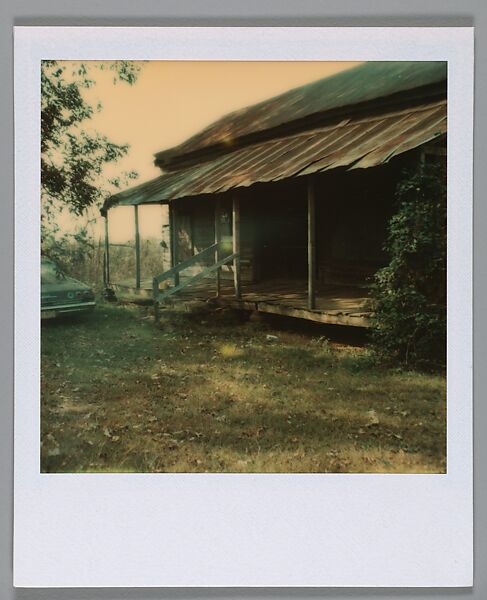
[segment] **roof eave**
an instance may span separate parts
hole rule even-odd
[[[445,80],[396,94],[358,104],[345,106],[334,110],[315,113],[302,118],[287,122],[269,129],[259,130],[235,139],[231,143],[225,142],[197,148],[193,151],[180,151],[187,143],[156,153],[154,161],[155,166],[167,171],[174,171],[203,162],[254,143],[273,138],[286,136],[295,132],[318,126],[332,123],[347,116],[354,117],[361,113],[368,114],[378,111],[397,109],[403,105],[412,105],[429,100],[441,99],[447,96],[447,84]]]

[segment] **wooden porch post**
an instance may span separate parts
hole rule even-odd
[[[138,209],[138,205],[134,205],[134,212],[135,234],[135,272],[136,288],[140,290],[141,284],[141,280],[140,257],[140,239],[139,226]]]
[[[315,238],[316,234],[315,213],[315,188],[313,179],[309,177],[308,182],[307,196],[308,202],[308,309],[315,309],[316,303],[315,273],[316,263],[316,242]]]
[[[240,255],[240,211],[239,198],[234,195],[233,198],[232,212],[233,238],[233,252],[236,256],[233,261],[235,295],[236,299],[241,300],[240,262],[241,264]]]
[[[219,244],[218,245],[215,252],[215,263],[219,261],[221,257],[220,247],[221,239],[221,201],[219,197],[217,197],[215,207],[215,223],[214,227],[215,233],[215,244]],[[219,297],[221,290],[221,269],[219,268],[216,272],[216,296]]]
[[[109,241],[108,218],[108,209],[105,216],[104,228],[105,236],[104,244],[105,256],[104,283],[107,288],[110,284],[110,275],[109,252]]]
[[[177,236],[176,215],[174,207],[170,202],[169,207],[169,222],[170,238],[171,260],[171,268],[175,267],[178,263],[178,241]],[[180,282],[179,273],[174,274],[174,287],[178,286]]]

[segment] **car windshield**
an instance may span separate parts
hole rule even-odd
[[[65,278],[64,274],[55,263],[42,261],[41,264],[41,284],[55,283],[60,280]]]

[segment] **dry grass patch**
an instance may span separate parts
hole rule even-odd
[[[42,330],[42,471],[49,472],[341,472],[440,473],[446,470],[446,418],[445,381],[443,376],[380,370],[373,366],[365,349],[332,343],[315,330],[273,328],[269,323],[245,321],[237,314],[226,310],[210,314],[201,311],[181,312],[175,308],[165,312],[159,328],[148,318],[147,309],[109,305],[98,307],[91,318],[46,324]]]

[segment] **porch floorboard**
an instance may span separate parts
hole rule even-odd
[[[316,308],[312,310],[307,309],[307,282],[303,280],[271,280],[252,283],[242,281],[242,300],[236,300],[234,292],[233,281],[221,279],[220,296],[216,299],[216,288],[214,279],[207,279],[183,289],[173,297],[173,302],[186,302],[194,300],[214,300],[218,305],[295,317],[324,323],[363,327],[370,327],[371,310],[368,304],[367,290],[362,287],[317,284]],[[115,290],[122,296],[136,297],[148,299],[152,297],[152,281],[142,280],[140,289],[136,289],[133,279],[112,284]]]

